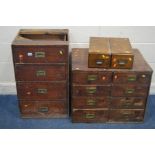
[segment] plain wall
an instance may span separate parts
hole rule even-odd
[[[89,37],[93,36],[114,37],[125,37],[129,38],[134,48],[138,48],[140,50],[144,57],[151,66],[154,71],[155,67],[155,58],[154,60],[155,54],[155,27],[119,27],[121,26],[115,27],[107,27],[97,26],[93,27],[85,26],[80,26],[75,27],[71,26],[59,27],[30,27],[26,26],[22,27],[18,26],[19,27],[14,27],[10,26],[12,27],[0,27],[0,94],[16,94],[15,80],[14,76],[14,72],[12,60],[11,43],[14,38],[19,30],[19,29],[24,28],[68,28],[70,31],[70,50],[71,52],[71,48],[82,47],[88,47],[88,45]],[[155,74],[153,74],[153,76],[151,86],[151,91],[150,89],[151,94],[155,94]]]

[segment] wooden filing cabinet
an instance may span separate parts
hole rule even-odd
[[[71,97],[72,103],[71,107],[72,115],[72,122],[83,123],[99,122],[101,123],[105,122],[109,123],[116,122],[142,122],[144,119],[146,109],[147,99],[149,94],[149,90],[151,81],[152,73],[153,72],[151,68],[145,60],[137,49],[133,49],[134,58],[133,69],[114,69],[92,68],[88,68],[88,49],[80,49],[76,48],[78,49],[73,49],[71,58],[72,62],[72,69],[71,80],[72,78],[71,87],[72,91]]]
[[[67,29],[34,29],[36,30],[28,29],[21,29],[12,44],[12,50],[14,66],[16,82],[17,90],[17,94],[22,118],[61,118],[68,117],[69,88],[69,38],[68,33],[69,33]]]

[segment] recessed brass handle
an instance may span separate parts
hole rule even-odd
[[[39,107],[38,112],[47,113],[49,111],[48,107]]]
[[[88,99],[87,101],[87,105],[92,106],[96,105],[96,101],[92,99]]]
[[[126,102],[122,105],[125,107],[129,107],[132,103],[130,102]]]
[[[85,113],[85,118],[88,119],[93,119],[97,116],[94,114],[87,113],[86,115]]]
[[[134,106],[142,106],[143,104],[143,102],[136,102],[135,101]]]
[[[128,79],[129,83],[130,82],[136,81],[136,76],[129,76]]]
[[[135,91],[135,89],[127,89],[125,93],[128,94],[133,94]]]
[[[47,94],[47,89],[39,89],[41,88],[37,89],[37,93],[40,94]]]
[[[88,75],[88,79],[87,77],[88,81],[96,81],[97,79],[97,75]]]
[[[35,58],[44,58],[45,56],[45,52],[35,52]]]
[[[37,77],[42,76],[46,76],[46,71],[42,70],[38,70],[37,72],[36,70],[36,75]]]
[[[125,112],[127,113],[122,113],[122,117],[128,119],[130,116],[131,118],[131,113]]]
[[[87,87],[86,90],[88,94],[95,94],[97,89],[95,88],[97,87]]]

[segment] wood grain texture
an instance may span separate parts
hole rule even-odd
[[[31,29],[27,30],[23,29],[25,30],[20,30],[12,44],[12,51],[14,66],[16,80],[17,94],[22,118],[63,118],[68,116],[68,111],[69,79],[69,62],[68,41],[69,39],[68,34],[68,30],[56,30],[58,29],[52,30],[47,29],[37,30],[33,30]]]

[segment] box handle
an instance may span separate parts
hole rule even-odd
[[[96,87],[87,87],[86,90],[88,94],[95,94],[96,92]]]
[[[36,75],[37,77],[42,76],[46,76],[46,71],[42,70],[38,70],[37,72],[36,70]]]
[[[37,89],[37,93],[40,94],[47,94],[47,89],[39,89],[41,88]]]
[[[97,75],[88,75],[88,79],[87,77],[88,81],[96,81],[97,79]]]
[[[126,65],[127,61],[125,60],[118,60],[118,64],[121,66],[122,66]]]
[[[92,106],[96,105],[96,101],[92,99],[88,99],[87,101],[87,105]]]
[[[35,52],[35,58],[44,58],[45,56],[45,52]]]
[[[39,107],[38,112],[45,113],[47,113],[49,110],[49,108],[47,107]]]
[[[93,119],[97,116],[94,114],[87,113],[86,115],[85,113],[85,118],[88,119]]]

